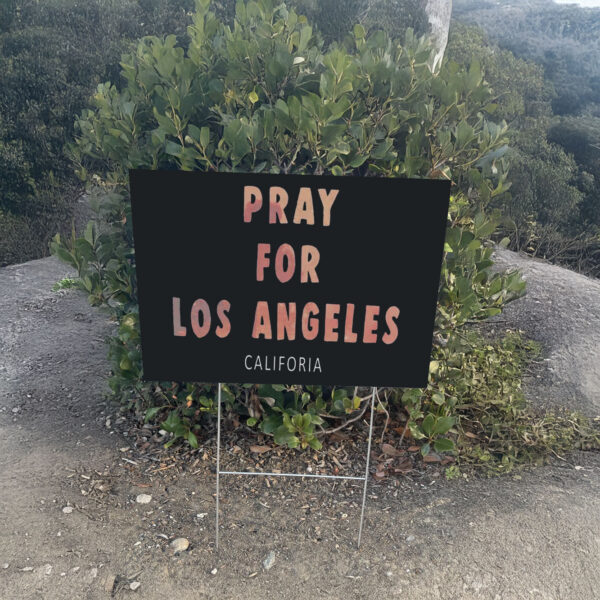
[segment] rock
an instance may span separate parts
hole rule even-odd
[[[507,305],[502,314],[491,319],[489,326],[494,326],[494,321],[498,320],[503,328],[524,330],[524,336],[541,343],[545,360],[531,366],[531,376],[523,379],[523,390],[534,407],[563,409],[567,405],[569,409],[578,410],[590,417],[600,415],[600,369],[594,368],[600,361],[600,281],[557,266],[497,247],[494,256],[495,268],[503,270],[519,268],[527,282],[527,295]],[[578,306],[585,307],[585,311],[576,310]]]
[[[10,563],[4,563],[2,566],[3,569],[8,569],[10,565],[8,564]]]
[[[147,504],[151,502],[152,498],[152,496],[147,494],[139,494],[136,498],[136,502],[140,504]]]
[[[73,507],[71,506],[65,506],[64,508],[63,506],[62,512],[65,514],[71,514],[73,511]]]
[[[14,407],[12,410],[12,412],[16,414],[17,413],[21,410],[20,409],[19,407]]]
[[[141,583],[137,581],[134,581],[130,583],[129,587],[132,591],[136,591],[141,585]]]
[[[49,564],[45,564],[43,568],[44,570],[44,574],[47,576],[51,575],[53,566]]]
[[[112,594],[115,584],[116,580],[116,576],[114,575],[108,575],[105,581],[104,585],[104,589],[107,593],[111,593]]]
[[[410,543],[411,542],[415,540],[415,536],[414,535],[410,535],[406,538],[406,542]]]
[[[170,545],[173,550],[175,554],[186,551],[190,547],[190,543],[188,539],[181,537],[183,538],[177,538],[172,541]]]
[[[29,566],[27,567],[23,567],[25,568],[19,569],[23,572],[31,572],[35,569],[34,568]]]
[[[275,562],[275,560],[276,556],[274,551],[270,551],[266,557],[263,562],[263,568],[268,571],[272,568]]]
[[[211,571],[212,576],[213,575],[216,575],[218,571],[217,568],[213,568]]]

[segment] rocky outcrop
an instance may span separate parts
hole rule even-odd
[[[499,324],[523,330],[527,336],[541,343],[543,351],[543,360],[533,371],[532,376],[525,380],[525,390],[532,403],[543,406],[557,406],[573,408],[592,416],[600,415],[600,280],[587,277],[564,268],[499,248],[495,255],[497,266],[504,269],[515,268],[521,271],[527,283],[527,293],[524,297],[509,304],[496,320]]]

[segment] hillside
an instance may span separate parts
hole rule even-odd
[[[546,76],[553,82],[558,95],[553,104],[555,114],[575,114],[588,106],[598,104],[600,97],[600,8],[585,8],[574,5],[559,5],[549,0],[528,0],[524,1],[504,0],[455,0],[453,7],[453,17],[462,22],[480,25],[496,41],[519,57],[534,60],[545,67]]]

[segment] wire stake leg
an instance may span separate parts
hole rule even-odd
[[[363,525],[366,500],[367,488],[369,475],[370,457],[373,430],[374,408],[375,398],[377,387],[372,387],[371,409],[368,444],[366,462],[364,482],[363,496],[360,521],[357,547],[360,549]]]
[[[218,552],[219,546],[219,506],[220,484],[220,445],[221,423],[221,383],[218,383],[218,418],[217,441],[217,453],[216,476],[216,520],[215,529],[216,549]]]

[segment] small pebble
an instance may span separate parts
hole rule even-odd
[[[217,568],[213,568],[211,571],[212,576],[213,575],[216,575],[218,571]]]
[[[207,516],[208,513],[199,513],[197,515],[196,513],[196,517],[199,519],[202,519]]]
[[[406,538],[406,542],[410,543],[411,542],[415,540],[415,536],[414,535],[410,535]]]
[[[111,593],[113,592],[116,580],[116,576],[112,575],[108,575],[105,581],[104,588],[106,592]]]
[[[2,566],[3,569],[8,569],[10,565],[8,564],[10,563],[4,563]]]
[[[136,591],[141,585],[141,583],[137,581],[132,581],[129,586],[132,591]]]
[[[263,562],[263,566],[265,570],[269,570],[273,567],[275,560],[276,556],[274,551],[270,551],[266,557]]]
[[[47,576],[51,575],[52,571],[52,566],[53,565],[48,564],[44,565],[44,574]]]
[[[66,514],[71,514],[73,511],[73,507],[71,506],[65,506],[64,508],[63,506],[62,512]]]
[[[136,502],[140,504],[148,504],[152,500],[152,496],[147,494],[139,494],[136,498]]]
[[[34,570],[33,567],[25,567],[19,570],[22,570],[20,571],[26,572],[30,572]]]
[[[190,543],[186,538],[177,538],[172,541],[170,545],[173,550],[175,554],[186,551],[189,547]]]

